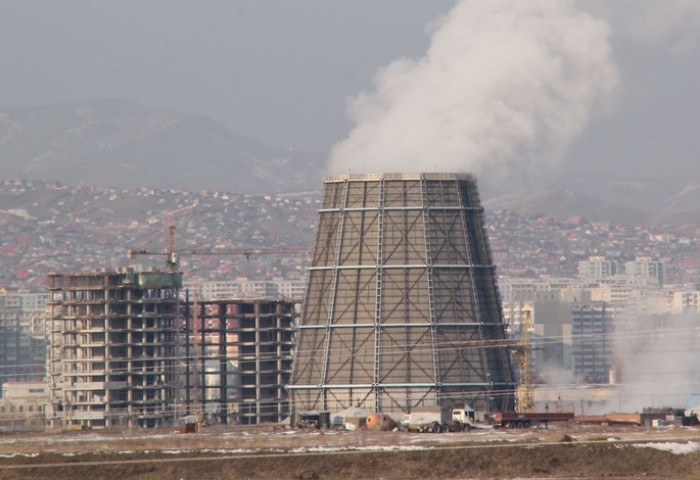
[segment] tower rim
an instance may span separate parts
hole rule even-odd
[[[371,181],[394,180],[466,180],[475,181],[475,177],[472,173],[454,172],[416,172],[406,173],[377,172],[373,173],[359,173],[337,174],[327,175],[323,177],[323,183],[330,183],[350,181],[364,182]]]

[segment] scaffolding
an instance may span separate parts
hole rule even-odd
[[[409,412],[416,408],[466,402],[480,409],[512,410],[514,384],[492,257],[484,228],[483,215],[475,179],[470,175],[437,174],[393,174],[341,175],[326,177],[298,336],[290,390],[295,411],[318,410],[340,411],[353,405],[384,412]]]

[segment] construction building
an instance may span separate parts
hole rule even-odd
[[[324,191],[300,323],[290,390],[294,412],[321,411],[337,412],[355,406],[396,415],[423,407],[448,406],[461,401],[483,410],[513,410],[515,384],[510,359],[509,343],[505,338],[500,300],[476,182],[472,176],[459,174],[395,174],[339,175],[324,178]]]
[[[92,272],[48,275],[49,305],[48,332],[49,339],[48,374],[51,402],[46,413],[51,427],[62,428],[154,427],[171,424],[176,414],[174,408],[178,391],[182,359],[176,356],[178,340],[180,273],[138,272],[126,270],[119,272]]]
[[[172,424],[179,416],[202,412],[210,422],[254,424],[280,421],[289,415],[289,404],[285,388],[291,373],[294,324],[297,302],[275,300],[222,300],[200,301],[196,298],[180,298],[181,274],[174,272],[137,272],[126,270],[118,272],[99,272],[48,275],[49,305],[48,333],[50,342],[48,364],[49,388],[52,396],[47,415],[50,426],[60,428],[154,427]]]
[[[188,412],[199,411],[207,413],[207,422],[248,424],[275,423],[289,417],[289,406],[288,395],[285,388],[291,376],[294,324],[297,313],[297,303],[292,301],[268,300],[228,300],[194,301],[190,303],[188,298],[187,328],[186,377],[185,404]]]

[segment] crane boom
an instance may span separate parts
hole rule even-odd
[[[294,255],[307,253],[307,249],[303,247],[265,248],[240,248],[228,249],[224,248],[179,250],[175,248],[175,227],[171,225],[168,229],[168,247],[164,250],[128,249],[127,254],[128,258],[132,258],[138,255],[159,255],[166,256],[166,266],[169,271],[177,271],[179,267],[179,257],[183,255],[244,255],[247,259],[254,255]]]

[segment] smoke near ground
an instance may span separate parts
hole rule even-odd
[[[697,373],[700,363],[700,341],[696,327],[700,321],[700,316],[696,313],[690,313],[669,315],[640,316],[620,322],[616,326],[614,349],[614,355],[620,393],[617,403],[625,411],[640,411],[648,407],[686,407],[691,394],[700,393],[700,378]]]
[[[374,91],[361,93],[349,102],[348,114],[355,125],[346,139],[335,146],[331,153],[329,173],[464,171],[505,180],[529,178],[538,171],[558,162],[595,113],[601,110],[617,83],[617,71],[612,61],[606,22],[578,9],[572,1],[548,0],[465,0],[456,5],[436,27],[426,56],[418,59],[400,58],[379,71],[374,80]]]

